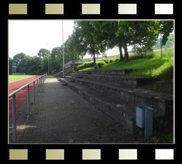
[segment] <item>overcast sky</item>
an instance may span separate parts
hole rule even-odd
[[[11,58],[18,53],[24,52],[27,55],[33,56],[37,55],[40,49],[41,48],[45,48],[51,50],[56,47],[58,47],[62,45],[62,20],[9,20],[9,40],[8,38],[9,44],[8,48],[9,50],[9,57],[12,57]],[[68,36],[72,34],[73,30],[74,21],[72,20],[64,20],[64,41],[66,41],[68,37]]]
[[[53,48],[58,47],[62,45],[62,20],[9,20],[9,33],[8,37],[9,45],[8,47],[9,51],[9,57],[13,58],[13,56],[17,54],[22,52],[30,56],[36,56],[41,48],[45,48],[50,50],[51,52]],[[64,27],[64,41],[66,41],[69,35],[73,33],[74,20],[65,20],[63,21]],[[119,54],[119,52],[118,48],[114,48],[111,50],[109,50],[105,53],[108,55],[112,55]],[[91,56],[87,54],[84,58],[86,58],[91,57]]]

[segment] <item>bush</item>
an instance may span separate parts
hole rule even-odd
[[[93,67],[94,66],[94,62],[86,62],[88,63],[84,63],[84,68]]]
[[[51,72],[52,75],[56,73],[58,71],[54,70],[52,71]]]
[[[94,62],[88,62],[84,63],[80,65],[79,64],[76,68],[77,71],[85,68],[93,67],[94,66]]]
[[[115,62],[119,62],[121,60],[118,58],[112,60]]]
[[[139,51],[139,52],[131,56],[128,57],[132,60],[132,59],[136,60],[135,59],[150,58],[153,58],[155,54],[154,55],[154,51],[150,51],[142,52],[144,51]]]
[[[101,68],[104,64],[105,66],[105,62],[101,61],[97,62],[98,67]]]
[[[85,64],[80,64],[82,65],[78,65],[76,68],[77,71],[81,69],[85,68]]]
[[[101,59],[100,61],[106,62],[104,63],[107,64],[109,63],[109,60],[107,59]]]

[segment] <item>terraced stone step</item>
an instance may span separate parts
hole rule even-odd
[[[106,83],[121,87],[126,88],[135,88],[140,86],[144,86],[145,85],[149,82],[157,80],[156,78],[144,77],[137,77],[121,76],[112,76],[102,75],[98,75],[90,74],[92,75],[88,75],[76,76],[76,78],[78,78],[83,77],[81,78],[93,81],[96,81],[104,83]]]
[[[67,80],[63,78],[61,78],[60,81],[67,84],[70,88],[87,100],[103,111],[105,113],[111,117],[122,125],[132,133],[134,133],[136,129],[136,113],[136,105],[125,101],[124,100],[116,99],[112,97],[108,94],[100,92],[96,92],[96,91],[90,88],[84,87],[86,86],[81,86],[78,84],[72,83]]]
[[[102,70],[98,71],[100,70],[96,71],[84,71],[73,73],[71,73],[71,76],[75,76],[87,74],[103,75],[114,76],[124,76],[128,73],[132,72],[134,70],[129,69],[131,70],[127,69],[122,69],[124,70]]]
[[[67,84],[67,82],[62,81],[64,80],[59,79],[58,81],[60,81],[63,86],[66,86]]]
[[[66,76],[66,79],[75,81],[74,85],[79,85],[90,88],[99,92],[106,94],[106,93],[115,98],[126,101],[127,102],[133,103],[137,105],[146,105],[154,108],[155,113],[160,116],[172,117],[173,115],[173,96],[169,94],[161,93],[153,91],[141,89],[133,88],[132,89],[124,88],[113,86],[110,84],[108,84],[100,82],[92,81],[85,79],[78,78],[69,76]]]

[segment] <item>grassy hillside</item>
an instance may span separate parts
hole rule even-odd
[[[101,68],[97,68],[97,70],[112,70],[127,69],[131,69],[135,70],[128,74],[128,76],[138,76],[153,77],[157,77],[158,79],[157,83],[148,84],[147,89],[150,89],[158,91],[170,93],[172,94],[173,92],[173,70],[174,60],[173,49],[168,49],[164,51],[161,58],[160,50],[157,51],[152,54],[150,53],[146,55],[132,55],[130,56],[130,60],[129,62],[121,61],[120,62],[118,58],[108,59],[99,59],[102,60],[107,60],[109,64],[104,64]],[[95,67],[88,67],[78,71],[88,71],[95,70]]]

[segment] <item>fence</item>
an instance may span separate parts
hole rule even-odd
[[[47,76],[47,74],[46,74],[42,75],[42,76],[27,84],[15,91],[10,94],[9,93],[9,98],[12,97],[13,99],[12,103],[13,105],[12,104],[13,116],[13,142],[16,143],[16,102],[15,95],[23,89],[27,87],[27,117],[31,116],[30,115],[30,98],[29,85],[33,83],[34,85],[33,90],[34,104],[35,102],[35,97],[36,99],[35,90],[35,84],[37,81],[37,96],[38,94],[38,93],[42,84],[43,84]]]

